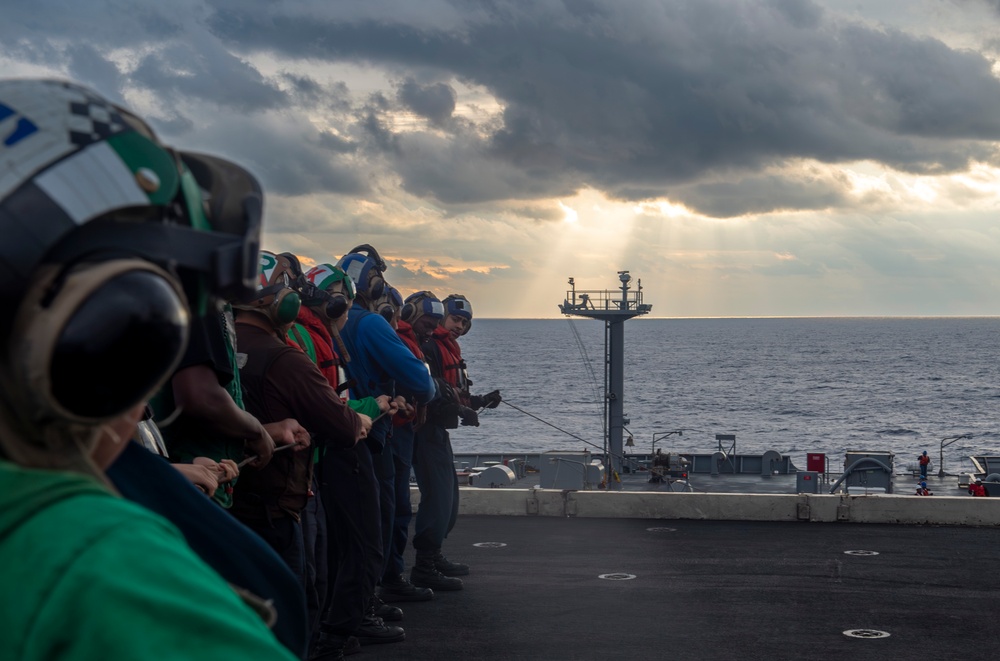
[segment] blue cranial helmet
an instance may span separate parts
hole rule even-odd
[[[373,304],[373,311],[379,314],[389,322],[391,323],[396,316],[402,309],[404,302],[401,295],[398,290],[390,285],[385,284],[383,295]]]
[[[421,291],[410,295],[405,300],[401,313],[401,318],[408,323],[412,324],[423,316],[428,316],[438,321],[444,318],[445,310],[444,305],[431,291]]]
[[[454,315],[468,320],[469,326],[462,334],[466,334],[471,328],[473,316],[473,312],[471,304],[465,296],[456,294],[452,294],[445,298],[442,302],[444,306],[446,315]]]
[[[348,274],[354,283],[360,303],[371,310],[375,302],[383,296],[386,285],[383,275],[387,267],[384,261],[373,247],[364,244],[354,248],[341,258],[336,265]]]

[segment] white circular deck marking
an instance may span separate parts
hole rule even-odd
[[[864,639],[874,639],[891,637],[888,632],[871,629],[855,629],[851,630],[847,630],[843,632],[844,635],[850,637]]]
[[[849,550],[844,552],[844,553],[848,555],[861,556],[875,556],[880,554],[876,551],[866,550]]]
[[[677,530],[676,528],[666,527],[651,527],[646,529],[647,531],[652,532],[676,532]]]
[[[482,542],[478,543],[474,543],[473,546],[481,548],[499,548],[504,547],[508,544],[500,542]]]
[[[635,579],[637,575],[625,573],[610,573],[608,574],[602,574],[597,577],[604,580],[620,581],[629,580]]]

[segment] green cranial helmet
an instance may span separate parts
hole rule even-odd
[[[162,144],[144,120],[86,87],[67,81],[31,79],[0,80],[0,303],[7,312],[0,316],[0,339],[7,343],[0,361],[0,385],[9,408],[31,423],[65,419],[83,424],[112,418],[154,393],[182,356],[187,337],[187,304],[206,293],[228,298],[254,290],[263,198],[256,180],[241,167],[214,157],[177,152]]]
[[[197,273],[208,291],[227,299],[251,291],[256,278],[263,196],[254,177],[238,166],[215,157],[177,152],[162,144],[148,125],[136,115],[78,84],[53,80],[0,80],[0,231],[5,239],[0,246],[0,299],[16,297],[38,264],[88,261],[119,250],[176,271]]]
[[[356,296],[356,292],[353,280],[340,268],[328,263],[322,263],[305,272],[303,292],[304,304],[320,312],[329,319],[336,319],[349,309]]]

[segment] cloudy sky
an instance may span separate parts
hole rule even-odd
[[[0,71],[9,76],[60,76],[81,81],[140,112],[174,146],[226,155],[257,173],[267,189],[265,248],[297,253],[310,261],[333,261],[358,243],[372,243],[390,263],[388,278],[405,295],[418,289],[467,294],[482,317],[556,317],[571,275],[582,289],[614,288],[622,268],[641,279],[654,316],[889,315],[998,315],[1000,299],[1000,0],[363,0],[172,0],[6,0],[0,26]]]

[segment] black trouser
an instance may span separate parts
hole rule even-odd
[[[394,443],[394,438],[390,438],[380,453],[373,454],[372,458],[374,471],[378,483],[380,514],[380,520],[382,539],[383,565],[379,572],[380,581],[391,558],[395,517],[396,498],[395,493],[395,465],[394,456],[390,446]]]
[[[459,505],[459,490],[449,432],[443,427],[429,423],[419,429],[416,434],[413,455],[413,466],[421,496],[416,518],[413,546],[419,556],[433,554],[440,551],[443,542],[456,523]]]
[[[301,523],[288,516],[274,518],[270,521],[249,521],[244,523],[261,537],[286,563],[303,587],[304,591],[308,591],[305,562],[304,544]]]
[[[383,561],[378,487],[373,470],[371,453],[363,441],[348,451],[328,448],[322,452],[320,463],[320,493],[327,516],[327,533],[330,552],[328,567],[328,597],[320,628],[325,632],[346,636],[354,632],[362,622],[368,601],[374,593],[376,582],[381,576]]]
[[[412,466],[414,435],[412,424],[407,424],[394,429],[392,444],[395,477],[394,486],[395,498],[394,517],[389,547],[390,551],[385,563],[386,567],[384,577],[395,579],[404,572],[405,563],[404,558],[409,537],[409,528],[413,515],[410,493],[410,478]]]
[[[327,520],[320,493],[318,473],[313,475],[313,487],[314,495],[310,498],[302,515],[302,525],[305,550],[307,588],[306,592],[310,631],[310,635],[315,637],[328,595],[328,559]]]

